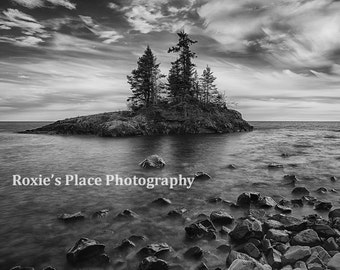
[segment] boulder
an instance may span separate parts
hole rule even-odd
[[[195,181],[198,180],[196,181],[204,180],[202,181],[206,180],[210,180],[211,178],[212,177],[208,174],[204,172],[198,172],[194,175],[194,179]]]
[[[290,231],[299,231],[303,230],[307,228],[307,221],[301,220],[292,216],[281,214],[276,214],[272,216],[271,215],[270,219],[275,220],[281,222],[284,226],[284,228]]]
[[[131,240],[127,239],[123,239],[120,245],[115,248],[117,250],[123,252],[125,252],[135,247],[135,245]]]
[[[308,195],[310,194],[309,190],[305,187],[301,186],[297,187],[296,187],[292,190],[292,194],[297,195]]]
[[[263,230],[266,232],[271,229],[275,229],[280,230],[284,228],[284,225],[280,222],[276,220],[273,220],[269,219],[263,223]]]
[[[310,256],[306,262],[307,264],[314,263],[319,263],[318,259],[319,260],[320,260],[323,265],[327,265],[327,264],[331,258],[331,257],[328,253],[323,247],[319,246],[314,246],[316,247],[312,247],[311,250],[312,255]]]
[[[293,237],[291,242],[293,246],[294,245],[311,246],[315,246],[319,244],[321,240],[320,239],[317,233],[312,229],[307,229],[305,230],[300,232]]]
[[[168,270],[169,268],[169,267],[166,261],[165,261],[156,257],[150,256],[143,259],[139,266],[139,270]]]
[[[331,176],[330,179],[332,182],[336,182],[337,180],[338,179],[334,176]]]
[[[311,250],[309,246],[292,246],[283,254],[282,259],[283,264],[293,264],[298,261],[301,260],[303,260],[307,258],[311,255]]]
[[[209,219],[203,219],[205,220],[200,220],[186,227],[185,228],[186,234],[189,239],[207,239],[209,240],[216,239],[216,229],[212,223]]]
[[[304,270],[308,270],[305,262],[301,261],[297,261],[294,265],[294,269]]]
[[[232,266],[235,268],[231,268],[232,265],[234,261],[239,259],[242,260],[250,262],[252,262],[252,268],[241,268],[244,269],[248,269],[267,270],[271,270],[271,268],[270,266],[266,264],[262,264],[253,258],[246,254],[232,250],[229,254],[227,258],[227,265],[230,265],[229,269],[240,269],[235,267],[237,266]]]
[[[167,215],[169,217],[178,218],[182,217],[185,212],[187,212],[187,209],[183,208],[178,209],[170,210]]]
[[[233,230],[229,233],[229,235],[233,240],[238,241],[245,241],[251,238],[262,239],[263,235],[263,232],[261,222],[254,218],[250,217],[248,218],[239,220],[237,224]]]
[[[79,221],[85,219],[85,215],[80,212],[75,212],[77,213],[70,214],[66,213],[58,215],[58,219],[64,221],[64,222],[68,222]]]
[[[199,260],[203,255],[203,251],[200,247],[196,246],[190,248],[184,253],[184,257],[190,259]]]
[[[285,243],[289,242],[290,238],[288,232],[283,230],[270,229],[267,233],[266,235],[267,239],[274,240],[272,241],[278,242]]]
[[[326,239],[326,241],[324,241],[323,246],[327,251],[334,251],[339,249],[339,245],[338,245],[333,237],[329,237],[331,238]]]
[[[97,262],[101,264],[104,263],[108,263],[109,261],[108,257],[107,256],[104,252],[105,248],[105,245],[101,244],[97,241],[86,238],[82,238],[77,241],[73,247],[69,249],[66,256],[68,261],[72,264],[76,264],[85,262],[90,260],[92,261],[97,260]]]
[[[210,214],[210,218],[213,223],[221,224],[226,225],[232,223],[234,219],[231,215],[224,211],[220,210],[218,211],[214,211]]]
[[[152,204],[160,206],[166,206],[171,204],[172,203],[171,200],[166,198],[161,197],[159,198],[158,198],[153,201],[152,200]]]
[[[159,169],[164,167],[165,166],[165,162],[160,156],[156,155],[153,155],[149,156],[138,165],[144,168],[154,168]]]
[[[315,210],[328,211],[332,208],[332,203],[330,202],[321,201],[317,201],[314,205],[314,208]]]
[[[137,252],[137,256],[142,259],[150,256],[153,257],[162,257],[172,251],[172,248],[166,243],[153,243],[155,244],[146,245],[148,246],[144,247]]]
[[[252,270],[256,268],[256,264],[254,262],[241,259],[237,259],[232,262],[233,263],[229,266],[228,270]]]
[[[145,236],[141,235],[132,235],[127,239],[129,240],[133,242],[133,243],[137,243],[146,241],[147,239]]]
[[[260,199],[258,201],[258,205],[261,207],[266,208],[275,207],[276,205],[276,203],[271,197],[267,196],[262,196],[264,197],[260,197]]]
[[[327,265],[327,267],[331,270],[340,270],[340,253],[338,253],[334,255],[329,261]]]
[[[295,185],[298,181],[299,183],[298,177],[297,179],[296,175],[284,175],[283,179],[285,180],[287,184]]]
[[[317,189],[316,192],[320,194],[324,194],[328,192],[327,188],[323,187],[321,187]]]

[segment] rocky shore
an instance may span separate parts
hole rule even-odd
[[[68,264],[76,269],[106,269],[175,270],[189,269],[196,270],[220,269],[237,270],[267,270],[274,269],[283,270],[296,269],[317,270],[321,269],[340,270],[340,208],[333,208],[332,202],[325,200],[318,200],[307,187],[295,185],[297,177],[293,175],[284,175],[283,180],[292,180],[293,186],[291,191],[293,199],[287,199],[283,198],[277,201],[270,197],[258,192],[244,192],[239,195],[235,202],[226,200],[220,197],[212,197],[206,198],[206,202],[215,208],[209,215],[203,214],[191,216],[189,210],[184,208],[172,208],[173,203],[170,199],[161,197],[150,202],[149,207],[156,207],[163,210],[164,220],[171,222],[181,221],[183,225],[183,241],[189,244],[189,248],[183,252],[180,247],[174,247],[162,241],[151,243],[145,235],[132,235],[116,244],[114,251],[106,252],[104,243],[84,237],[74,242],[65,255]],[[102,209],[88,216],[80,212],[63,214],[58,216],[59,221],[67,223],[85,222],[89,219],[109,219],[110,209]],[[140,213],[126,209],[114,214],[112,222],[121,222],[127,226],[131,221],[141,219]],[[152,155],[139,164],[143,167],[159,169],[165,166],[164,160],[156,155]],[[313,206],[315,213],[301,217],[292,214],[295,210],[307,206]],[[211,177],[203,171],[195,174],[196,180],[202,184],[206,181],[211,181]],[[236,219],[229,213],[232,209],[237,209],[245,214]],[[32,270],[35,268],[16,266],[10,270]],[[206,245],[216,246],[215,252],[205,250]],[[334,192],[321,187],[316,193]],[[333,176],[329,179],[333,182],[338,180]],[[53,270],[54,268],[50,266],[43,270]],[[321,214],[329,218],[323,218]]]
[[[58,121],[53,123],[36,129],[23,131],[19,133],[46,134],[77,135],[94,135],[108,137],[118,137],[127,136],[150,135],[179,134],[229,133],[234,132],[250,131],[254,128],[244,120],[239,112],[225,108],[204,110],[193,107],[191,111],[184,116],[183,113],[175,112],[170,112],[163,109],[137,112],[127,111],[104,113],[93,115],[76,117]]]

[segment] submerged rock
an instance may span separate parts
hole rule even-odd
[[[308,189],[306,187],[300,186],[301,187],[296,187],[292,190],[292,194],[297,195],[309,195],[310,193]]]
[[[196,174],[195,172],[194,179],[195,181],[206,180],[210,180],[211,178],[212,177],[208,174],[204,172],[197,172]]]
[[[203,255],[203,251],[200,247],[196,246],[189,248],[184,254],[184,256],[185,258],[199,260]]]
[[[85,219],[85,215],[80,212],[78,212],[71,214],[65,213],[58,216],[58,219],[64,221],[64,222],[68,222],[79,221]]]
[[[150,256],[143,259],[139,266],[139,270],[168,270],[169,268],[169,267],[166,261],[165,261],[156,257]]]
[[[106,217],[109,213],[109,209],[104,209],[97,211],[94,213],[93,213],[92,217],[95,218],[101,218]]]
[[[210,240],[212,239],[216,239],[216,229],[212,223],[209,219],[206,219],[195,222],[185,228],[186,234],[190,239],[206,239]]]
[[[109,262],[109,258],[107,256],[104,252],[105,248],[105,245],[101,244],[97,241],[86,238],[81,238],[81,239],[77,241],[73,247],[69,249],[66,256],[68,261],[72,264],[76,264],[90,261],[93,262],[100,264],[104,264]]]
[[[299,183],[298,177],[297,179],[296,175],[284,175],[283,179],[284,177],[284,180],[288,183],[286,184],[290,184],[295,185],[298,181]]]
[[[314,209],[317,210],[329,211],[332,207],[332,203],[331,202],[319,201],[314,204]]]
[[[161,257],[172,251],[172,248],[166,243],[154,243],[156,244],[151,244],[145,247],[138,251],[137,256],[141,258],[149,257],[150,256],[157,257]]]
[[[165,198],[161,197],[162,198],[154,199],[156,200],[152,201],[152,204],[160,206],[166,206],[171,204],[172,203],[170,199]]]
[[[175,218],[179,218],[183,217],[183,215],[186,211],[187,213],[187,209],[183,208],[178,209],[170,210],[167,215],[169,217]]]
[[[35,270],[35,268],[31,267],[25,267],[19,266],[15,266],[10,269],[11,270]]]
[[[332,182],[336,182],[337,180],[338,179],[334,176],[331,176],[330,179]]]
[[[136,213],[129,209],[126,209],[124,210],[120,213],[117,215],[118,220],[119,219],[129,219],[136,218],[139,216]]]
[[[269,164],[268,167],[270,169],[282,169],[283,167],[283,165],[275,162],[273,162]]]
[[[120,251],[125,252],[135,247],[135,245],[131,240],[127,239],[123,239],[120,245],[115,248],[116,250]]]
[[[144,168],[155,168],[159,169],[164,167],[165,166],[165,162],[160,156],[156,155],[153,155],[149,156],[138,165]]]

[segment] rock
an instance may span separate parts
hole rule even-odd
[[[213,196],[214,197],[209,197],[207,200],[207,202],[212,203],[219,203],[224,201],[221,197],[217,197]]]
[[[66,256],[68,261],[72,264],[76,264],[84,262],[91,260],[97,260],[97,262],[101,264],[104,263],[108,263],[109,261],[108,257],[107,256],[104,252],[105,248],[105,245],[101,244],[97,241],[86,238],[82,238],[77,241],[73,247],[69,249]]]
[[[281,157],[286,158],[291,156],[287,153],[283,153],[282,152]]]
[[[139,266],[139,270],[168,270],[169,268],[169,267],[166,261],[165,261],[156,257],[150,256],[143,259]]]
[[[276,242],[286,243],[289,242],[290,238],[288,233],[287,231],[272,229],[270,229],[267,233],[266,235],[267,239],[270,239]]]
[[[92,217],[95,218],[101,218],[106,217],[109,213],[109,209],[104,209],[97,211],[94,213],[93,213]]]
[[[340,270],[340,253],[338,253],[332,257],[328,263],[327,266],[330,270]]]
[[[238,168],[237,167],[235,164],[230,164],[229,163],[228,168],[233,170]]]
[[[222,210],[218,211],[214,211],[210,214],[210,218],[213,223],[222,224],[224,225],[232,223],[234,219],[231,215],[224,211],[220,211]]]
[[[275,245],[275,249],[279,251],[282,255],[283,254],[289,249],[290,245],[289,243],[276,243]]]
[[[117,247],[115,249],[119,251],[123,251],[124,252],[129,250],[135,247],[135,245],[132,241],[127,239],[123,239],[121,244]]]
[[[250,270],[255,269],[256,265],[254,262],[240,259],[237,259],[232,262],[233,263],[229,266],[228,270]]]
[[[264,222],[268,219],[268,216],[265,210],[261,209],[249,209],[247,215],[259,220],[259,221]]]
[[[183,208],[178,209],[170,210],[167,215],[169,217],[178,218],[182,217],[185,212],[187,212],[187,209]]]
[[[310,258],[306,261],[307,264],[314,263],[319,263],[316,259],[316,258],[320,260],[323,263],[321,264],[327,265],[327,264],[331,258],[331,257],[328,253],[324,248],[320,246],[316,246],[316,247],[311,248],[311,252],[312,254]]]
[[[315,205],[314,204],[317,200],[315,197],[307,195],[306,195],[302,197],[302,201],[303,200],[307,202],[307,204],[311,205]]]
[[[309,190],[305,187],[301,186],[297,187],[296,187],[292,190],[292,194],[297,195],[308,195],[310,194]]]
[[[260,207],[267,208],[274,207],[276,206],[276,202],[270,197],[268,196],[264,196],[259,199],[258,204]]]
[[[317,233],[312,229],[307,229],[303,231],[302,231],[295,235],[292,239],[292,244],[294,245],[311,246],[315,246],[319,244],[321,240],[320,239]]]
[[[116,216],[118,217],[116,218],[123,219],[127,219],[136,218],[139,216],[136,213],[129,209],[125,209],[127,210],[124,210]]]
[[[308,270],[305,262],[301,261],[297,261],[294,265],[295,270],[296,268],[302,270]]]
[[[184,253],[184,257],[187,258],[191,259],[198,260],[203,256],[203,250],[199,247],[197,246],[195,246],[190,248]]]
[[[216,239],[216,229],[212,223],[209,219],[206,219],[195,222],[185,228],[186,234],[188,238],[193,239],[207,239],[209,240]]]
[[[263,235],[262,226],[260,221],[254,218],[249,218],[238,221],[238,222],[235,228],[231,231],[229,235],[233,240],[238,241],[245,241],[251,238],[262,239]]]
[[[244,245],[243,249],[245,252],[247,254],[253,258],[255,259],[259,259],[261,257],[261,253],[257,247],[252,243],[249,243],[249,242]]]
[[[165,162],[160,156],[156,155],[153,155],[149,156],[138,165],[144,168],[155,168],[159,169],[164,167],[165,166]]]
[[[284,225],[280,222],[276,220],[273,220],[270,219],[266,220],[263,224],[263,229],[266,233],[269,229],[275,229],[280,230],[284,228]]]
[[[172,203],[171,200],[170,200],[166,198],[160,197],[162,198],[154,199],[156,200],[152,201],[152,204],[160,206],[166,206],[171,204]]]
[[[290,231],[299,231],[303,230],[307,228],[307,221],[304,221],[299,219],[292,216],[281,214],[276,214],[272,216],[271,215],[270,219],[275,220],[281,222],[284,226],[284,228]]]
[[[42,269],[44,270],[56,270],[54,267],[48,266],[44,268]]]
[[[262,264],[248,255],[243,253],[242,253],[232,250],[227,258],[227,265],[230,265],[229,270],[231,269],[236,270],[242,269],[246,270],[250,269],[265,270],[271,270],[271,268],[269,265],[263,264]],[[234,262],[236,260],[239,260],[237,259],[247,261],[253,263],[251,264],[246,264],[249,266],[253,266],[250,268],[237,268],[237,267]],[[234,263],[234,266],[232,266],[233,264]]]
[[[283,254],[282,258],[282,262],[285,264],[293,264],[298,261],[301,260],[303,260],[307,258],[311,255],[311,251],[310,247],[306,246],[292,246]]]
[[[316,263],[312,263],[307,265],[308,269],[309,270],[321,270],[325,269],[323,265],[321,264]]]
[[[133,242],[134,243],[142,242],[147,240],[147,238],[145,236],[141,235],[132,235],[127,239]]]
[[[211,176],[208,174],[204,172],[198,172],[194,175],[194,179],[195,181],[198,180],[196,181],[204,180],[202,181],[209,180],[211,179]]]
[[[323,244],[323,247],[328,251],[332,251],[337,250],[339,249],[339,245],[338,245],[333,237],[328,238]]]
[[[295,185],[298,181],[299,183],[298,177],[297,179],[296,175],[284,175],[283,179],[284,177],[284,180],[288,183],[286,184],[290,184]]]
[[[268,252],[272,247],[270,240],[266,238],[263,238],[261,243],[262,245],[262,249],[264,252]]]
[[[340,218],[340,208],[336,208],[329,212],[328,216],[330,220],[334,219],[335,218]]]
[[[85,219],[85,215],[80,212],[75,212],[77,213],[69,214],[65,213],[58,216],[58,219],[64,221],[64,222],[68,222],[79,221]]]
[[[314,204],[314,208],[315,210],[328,211],[332,208],[332,204],[331,202],[327,202],[319,201]]]
[[[337,180],[338,179],[334,176],[331,176],[330,179],[332,182],[336,182]]]
[[[172,251],[172,248],[166,243],[153,243],[155,244],[146,245],[148,246],[144,247],[137,252],[137,256],[142,259],[150,256],[153,257],[162,257]]]
[[[270,169],[282,169],[283,167],[283,165],[275,162],[271,163],[268,165],[269,170]]]
[[[321,187],[317,189],[316,192],[320,194],[324,194],[328,192],[327,188],[323,187]]]
[[[281,258],[281,254],[280,252],[273,248],[271,248],[268,253],[267,257],[266,257],[269,264],[271,266],[276,269],[278,269],[280,267],[282,263]]]
[[[293,267],[291,265],[287,265],[283,267],[282,266],[281,270],[293,270]]]
[[[332,228],[328,225],[324,224],[315,224],[314,226],[313,224],[313,229],[317,232],[320,237],[326,237],[324,238],[334,237],[338,237],[340,236],[339,233]]]
[[[260,196],[260,193],[253,192],[249,193],[250,192],[245,192],[241,194],[240,194],[238,198],[237,199],[237,205],[242,206],[247,206],[251,204],[251,203],[255,203],[259,200]]]
[[[292,211],[292,209],[286,206],[285,206],[278,204],[275,206],[275,209],[283,213],[291,213]]]

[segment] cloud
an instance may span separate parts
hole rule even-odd
[[[44,7],[48,7],[49,6],[45,4],[47,3],[53,6],[62,6],[66,8],[71,10],[76,8],[76,5],[73,3],[67,0],[12,0],[12,2],[16,3],[23,6],[31,9]]]
[[[254,2],[243,0],[238,1],[226,0],[212,0],[198,9],[198,13],[205,21],[205,33],[215,39],[230,52],[237,52],[250,55],[260,54],[274,66],[280,68],[290,68],[304,70],[322,68],[332,65],[332,60],[329,56],[336,50],[340,48],[340,41],[338,37],[340,33],[340,3],[329,0],[312,0],[308,1],[284,0],[258,0]]]
[[[101,39],[103,40],[103,43],[109,44],[115,42],[124,36],[121,35],[116,31],[110,28],[106,27],[105,27],[94,22],[94,20],[89,16],[85,16],[79,15],[79,16],[81,19],[87,26],[89,30]]]

